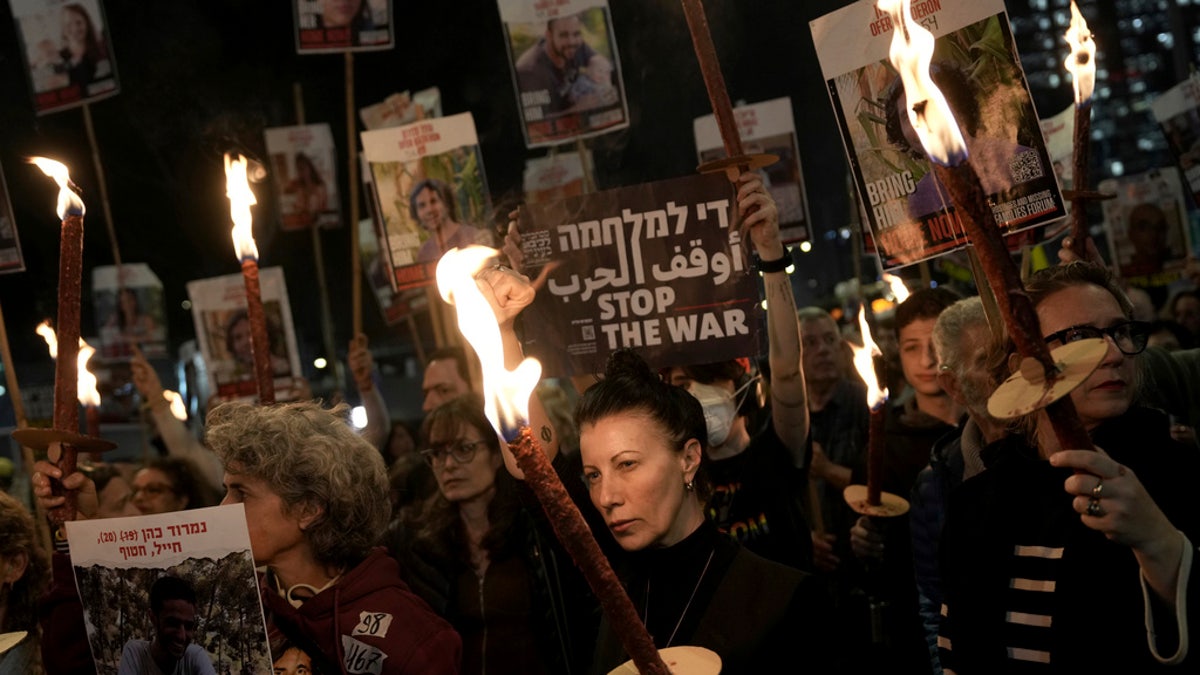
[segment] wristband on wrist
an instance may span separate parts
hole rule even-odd
[[[757,263],[757,267],[759,271],[764,273],[771,272],[785,272],[788,266],[794,264],[789,251],[785,249],[783,257],[775,260],[765,260],[760,258]]]

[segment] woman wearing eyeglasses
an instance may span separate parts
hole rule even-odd
[[[599,610],[566,553],[559,548],[534,497],[505,470],[497,435],[485,415],[482,400],[473,393],[450,400],[430,412],[422,425],[423,459],[431,466],[439,491],[424,503],[408,511],[400,526],[393,530],[390,549],[402,563],[407,583],[456,628],[463,641],[462,674],[531,673],[580,673],[592,646]]]
[[[944,619],[938,640],[942,666],[961,675],[982,672],[1077,672],[1148,673],[1161,669],[1191,672],[1197,660],[1200,582],[1192,571],[1196,542],[1200,542],[1200,511],[1195,504],[1193,483],[1200,470],[1198,453],[1170,438],[1167,418],[1161,412],[1135,405],[1137,357],[1147,346],[1148,325],[1130,321],[1132,307],[1106,268],[1079,261],[1037,272],[1026,284],[1045,338],[1051,349],[1082,339],[1102,339],[1108,349],[1096,370],[1069,395],[1097,450],[1059,449],[1044,413],[1035,413],[1022,429],[983,451],[987,469],[952,493],[941,546],[945,594]]]
[[[178,458],[160,458],[150,462],[136,473],[133,482],[130,500],[141,515],[159,514],[212,505],[206,499],[196,478],[196,473],[189,461]]]

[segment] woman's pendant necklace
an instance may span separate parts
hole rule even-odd
[[[671,634],[667,641],[663,646],[664,649],[671,645],[689,609],[702,582],[705,577],[715,553],[715,547],[710,553],[705,565],[687,602]],[[650,587],[650,581],[648,577],[646,589],[646,599],[644,609],[643,624],[648,627],[648,618]]]

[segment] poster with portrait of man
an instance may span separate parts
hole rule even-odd
[[[9,0],[15,22],[23,59],[29,79],[36,114],[40,115],[70,108],[115,95],[119,90],[116,67],[102,3],[98,0]]]
[[[969,242],[946,189],[937,178],[909,120],[906,95],[900,77],[888,59],[894,27],[890,16],[869,0],[861,0],[810,22],[815,46],[859,196],[883,267],[892,270],[964,247]],[[922,0],[911,3],[911,17],[934,35],[935,43],[929,73],[947,100],[962,133],[970,157],[1002,232],[1007,236],[1065,217],[1066,211],[1040,129],[1002,0],[955,3]]]
[[[390,276],[395,290],[434,284],[436,263],[447,250],[474,244],[494,246],[496,242],[491,225],[493,213],[473,118],[469,112],[448,117],[428,119],[397,127],[366,131],[361,134],[364,155],[369,166],[374,190],[376,212],[381,223],[392,268]]]
[[[1155,97],[1151,104],[1151,109],[1165,136],[1169,147],[1176,159],[1195,204],[1200,207],[1200,75],[1194,75]]]
[[[25,264],[17,231],[16,224],[2,166],[0,166],[0,274],[6,274],[25,271]]]
[[[148,359],[168,357],[167,346],[166,314],[162,282],[146,263],[124,263],[120,266],[96,266],[92,274],[92,292],[98,333],[100,337],[99,356],[105,359],[129,359],[139,348]]]
[[[297,53],[304,54],[356,51],[375,51],[389,49],[394,46],[392,0],[294,0],[293,6],[295,16]]]
[[[1131,285],[1146,289],[1159,304],[1166,299],[1166,288],[1182,278],[1191,246],[1185,201],[1187,197],[1177,171],[1171,166],[1143,173],[1102,180],[1096,188],[1103,193],[1115,194],[1117,198],[1101,202],[1109,247],[1110,259],[1121,277]]]
[[[252,345],[250,320],[247,309],[245,286],[242,275],[238,273],[188,282],[187,289],[200,350],[207,367],[210,390],[219,400],[254,400],[257,396],[257,383],[255,377],[255,356]],[[259,269],[262,302],[266,319],[270,361],[277,401],[294,400],[302,396],[301,372],[290,306],[282,267],[269,267]]]
[[[807,200],[795,129],[791,98],[784,97],[758,103],[736,107],[733,112],[745,153],[753,154],[769,154],[777,156],[780,160],[757,171],[777,205],[783,243],[806,241],[811,238]],[[699,162],[704,163],[725,158],[724,144],[714,114],[695,118],[693,127]]]
[[[607,0],[557,0],[551,3],[538,0],[498,0],[525,139],[529,148],[558,144],[580,137],[588,137],[628,127],[629,115],[616,41]]]
[[[337,157],[332,132],[328,124],[308,125],[268,128],[263,131],[284,230],[301,230],[313,227],[332,228],[341,225],[336,165]]]
[[[244,509],[240,503],[222,506],[142,516],[71,521],[67,523],[71,561],[82,606],[89,645],[98,675],[151,675],[164,671],[212,675],[219,673],[251,673],[265,675],[272,673],[271,655]],[[163,671],[164,661],[175,665]]]

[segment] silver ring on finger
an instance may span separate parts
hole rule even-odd
[[[1106,513],[1100,503],[1099,498],[1091,498],[1086,509],[1086,515],[1099,518],[1104,516]]]
[[[1093,500],[1098,500],[1102,498],[1102,494],[1104,486],[1103,479],[1100,479],[1098,483],[1091,491],[1091,495]]]

